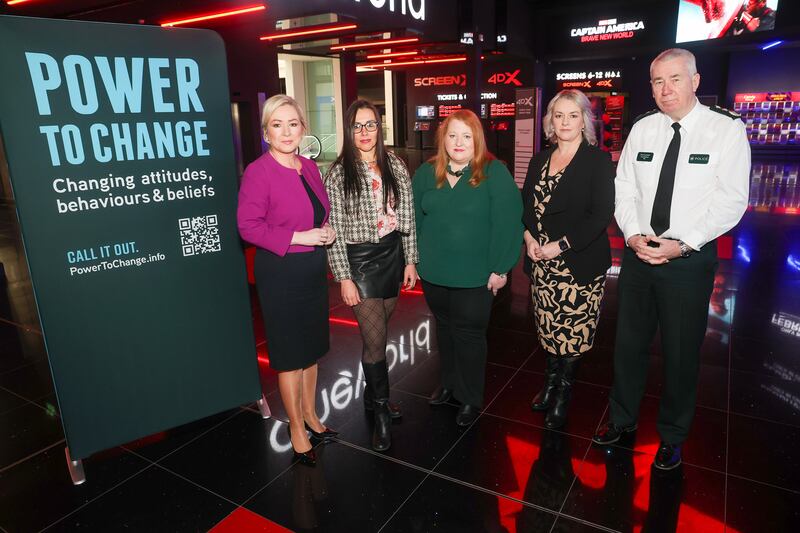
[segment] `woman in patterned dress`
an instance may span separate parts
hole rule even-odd
[[[334,277],[341,285],[342,301],[353,309],[363,339],[362,364],[366,386],[364,397],[365,408],[374,412],[372,447],[377,451],[386,451],[391,445],[391,418],[399,418],[401,414],[399,407],[389,402],[388,368],[385,356],[388,322],[396,305],[401,282],[409,289],[414,287],[417,280],[417,247],[411,181],[405,165],[399,157],[384,148],[380,119],[377,107],[365,100],[356,100],[345,113],[346,132],[341,154],[331,167],[325,182],[331,205],[330,222],[339,237],[334,243],[329,254],[329,264]]]
[[[575,90],[563,90],[550,101],[543,123],[546,135],[553,147],[538,154],[531,160],[523,190],[525,231],[524,235],[528,259],[525,265],[531,276],[533,300],[538,337],[546,353],[546,374],[544,387],[533,400],[531,407],[536,411],[546,411],[545,421],[546,427],[557,428],[565,425],[568,405],[581,356],[592,348],[604,287],[605,273],[611,264],[610,249],[606,229],[612,219],[614,208],[614,167],[608,154],[597,148],[591,104],[582,92]]]

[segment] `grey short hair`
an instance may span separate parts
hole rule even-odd
[[[281,94],[277,94],[267,99],[262,110],[261,117],[261,124],[262,132],[265,132],[268,123],[275,111],[279,108],[285,105],[290,105],[296,110],[299,120],[304,132],[308,131],[306,119],[303,110],[295,99],[287,95]]]
[[[654,65],[658,62],[676,59],[683,59],[691,76],[697,75],[696,59],[693,53],[685,49],[679,48],[671,48],[660,53],[651,63],[649,72],[651,79]]]
[[[565,89],[556,94],[548,104],[546,114],[543,121],[543,128],[546,139],[552,143],[558,142],[555,133],[555,129],[552,122],[553,109],[557,101],[562,98],[569,100],[576,104],[580,109],[583,117],[584,127],[582,134],[584,140],[591,145],[597,145],[597,140],[594,125],[595,117],[592,111],[590,102],[587,96],[581,91],[574,89]]]

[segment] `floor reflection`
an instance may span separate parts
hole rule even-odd
[[[294,526],[300,530],[316,530],[322,521],[327,519],[326,513],[320,508],[328,498],[328,486],[325,479],[326,448],[322,446],[317,449],[317,465],[313,467],[302,464],[295,465],[292,470],[292,514]]]
[[[542,430],[540,446],[530,445],[514,438],[508,438],[509,452],[516,458],[520,447],[531,446],[533,455],[537,457],[533,462],[528,473],[521,499],[528,502],[535,502],[552,509],[558,509],[567,498],[573,483],[576,479],[572,453],[567,435],[554,431]],[[509,531],[530,532],[549,531],[550,524],[540,513],[534,512],[529,508],[523,508],[517,517],[515,527]],[[515,471],[520,467],[515,459]]]

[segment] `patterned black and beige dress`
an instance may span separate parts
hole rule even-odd
[[[542,346],[551,354],[557,356],[575,356],[590,350],[593,344],[599,313],[599,309],[604,289],[604,275],[600,275],[585,286],[576,282],[561,256],[557,256],[550,260],[534,262],[531,274],[532,283],[531,288],[539,339]],[[542,226],[541,219],[547,205],[563,174],[563,169],[552,176],[548,176],[550,162],[548,158],[541,170],[539,180],[534,189],[534,208],[539,239],[539,244],[543,245],[551,241]]]

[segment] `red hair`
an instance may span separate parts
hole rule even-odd
[[[438,128],[436,135],[436,141],[437,152],[429,161],[434,167],[434,173],[436,177],[436,187],[441,189],[446,179],[446,170],[449,160],[445,145],[445,136],[452,120],[458,120],[464,123],[471,129],[474,149],[474,155],[470,165],[472,173],[468,183],[473,187],[477,187],[482,181],[486,179],[485,166],[496,157],[488,151],[486,144],[483,128],[480,120],[475,113],[467,109],[460,109],[447,117]]]

